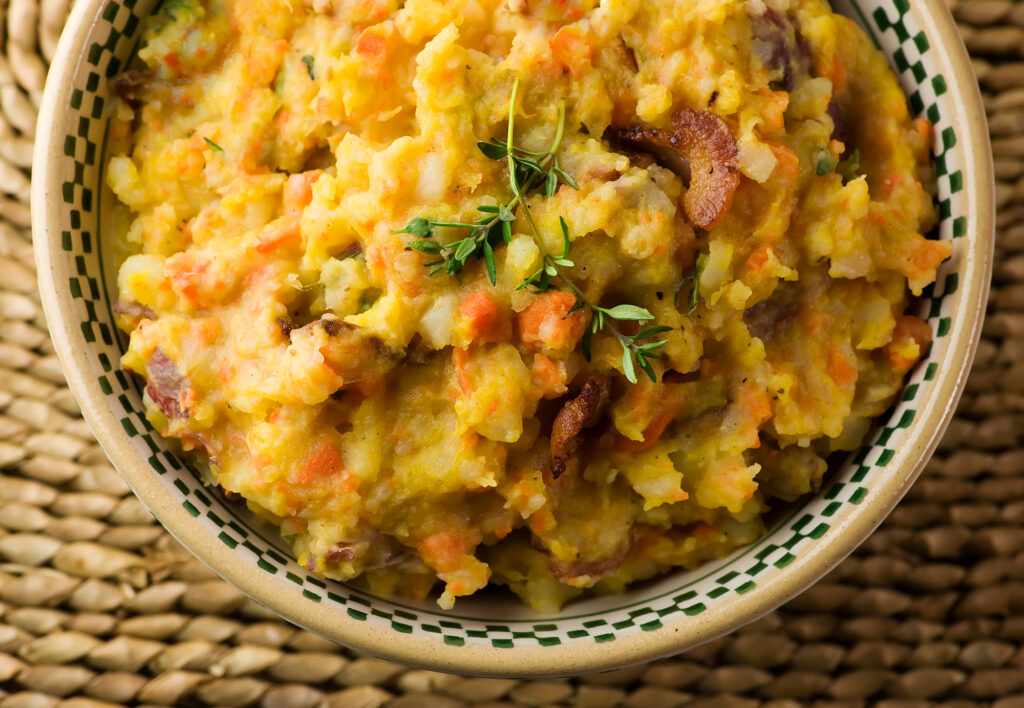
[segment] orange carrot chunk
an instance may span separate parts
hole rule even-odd
[[[892,339],[884,348],[885,354],[895,370],[901,373],[908,371],[924,353],[932,339],[932,329],[924,320],[912,315],[903,315],[897,319],[893,334]]]
[[[459,308],[459,314],[465,331],[469,339],[481,343],[507,341],[511,335],[511,323],[503,309],[486,291],[480,290],[473,293],[462,302]]]
[[[573,350],[583,334],[586,323],[582,311],[569,314],[576,300],[572,294],[559,291],[552,291],[539,296],[518,315],[519,337],[528,348],[545,348],[550,350],[567,351]]]

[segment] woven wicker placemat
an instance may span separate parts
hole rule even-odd
[[[556,682],[463,678],[416,670],[356,654],[285,623],[218,579],[172,539],[129,492],[92,437],[66,387],[49,341],[37,296],[30,241],[28,195],[34,120],[46,70],[70,0],[0,0],[5,22],[0,30],[0,545],[0,708],[45,708],[143,704],[339,708],[569,705],[582,707],[759,706],[1024,706],[1024,254],[1024,0],[963,0],[954,7],[985,95],[996,158],[998,229],[996,266],[988,319],[966,395],[934,461],[890,518],[854,555],[802,596],[742,631],[677,657],[621,671]]]

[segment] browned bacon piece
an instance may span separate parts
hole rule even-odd
[[[148,81],[152,80],[152,73],[148,71],[138,70],[133,69],[121,73],[115,76],[112,81],[113,88],[116,94],[131,105],[135,107],[141,105],[143,88]]]
[[[645,125],[632,125],[625,128],[611,128],[608,137],[615,143],[652,154],[662,166],[677,173],[690,185],[683,199],[684,210],[691,223],[708,231],[719,223],[732,204],[734,194],[739,182],[736,143],[726,123],[717,116],[707,111],[684,108],[672,116],[672,131],[665,131]]]
[[[610,378],[601,376],[595,376],[588,379],[578,395],[564,405],[557,415],[552,426],[551,441],[551,466],[552,476],[556,479],[565,471],[567,462],[577,453],[581,444],[580,434],[584,429],[592,427],[599,421],[609,401],[610,395]]]
[[[147,385],[146,390],[150,397],[161,409],[167,418],[186,418],[189,414],[188,409],[182,406],[181,395],[187,384],[186,379],[182,377],[174,362],[165,355],[158,347],[148,362],[146,372]]]
[[[843,157],[852,151],[848,144],[850,137],[846,124],[845,111],[842,105],[834,95],[827,107],[827,112],[833,121],[833,130],[830,138],[843,142],[846,147]]]
[[[792,91],[796,84],[797,77],[807,75],[810,70],[810,47],[790,18],[769,7],[762,15],[751,17],[754,50],[766,68],[774,73],[771,83],[772,90]]]

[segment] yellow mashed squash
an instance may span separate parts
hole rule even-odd
[[[507,585],[537,610],[552,611],[589,588],[607,593],[675,567],[690,568],[758,538],[770,499],[792,500],[819,487],[829,454],[857,447],[931,341],[928,324],[904,313],[909,297],[931,281],[951,246],[922,237],[933,225],[928,123],[912,120],[894,77],[865,35],[818,0],[167,0],[150,19],[136,68],[120,76],[107,181],[117,196],[128,254],[119,272],[118,322],[132,337],[122,365],[145,378],[148,418],[158,430],[196,451],[216,482],[280,528],[301,564],[329,578],[362,578],[376,591],[425,597],[440,580],[442,608],[492,582]],[[513,201],[508,159],[492,159],[476,143],[506,139],[514,87],[514,145],[543,156],[563,128],[555,156],[566,178],[522,197],[493,247],[493,276],[477,250],[454,275],[426,264],[451,258],[466,228],[408,229],[429,222],[475,222]],[[596,306],[647,314],[594,325]],[[664,329],[634,340],[649,356],[623,354],[623,344],[653,325]],[[522,285],[563,254],[556,276]]]

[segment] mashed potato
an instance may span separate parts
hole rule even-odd
[[[758,538],[770,499],[791,500],[818,488],[830,453],[856,448],[930,342],[930,327],[904,311],[952,248],[921,236],[933,226],[928,123],[911,119],[895,79],[864,35],[820,0],[208,0],[166,0],[150,21],[136,68],[115,79],[118,102],[107,181],[124,206],[128,255],[119,271],[119,323],[132,337],[122,365],[144,377],[150,422],[195,453],[214,481],[281,528],[301,564],[331,579],[363,578],[374,590],[425,597],[440,580],[442,608],[494,581],[508,586],[536,609],[550,612],[588,589],[607,593],[675,567],[690,568]],[[514,200],[507,160],[477,145],[507,138],[511,103],[515,145],[564,172],[550,185]],[[444,269],[467,230],[435,223],[472,222],[501,210],[508,230],[451,272]],[[597,308],[616,309],[631,316],[595,323]]]

